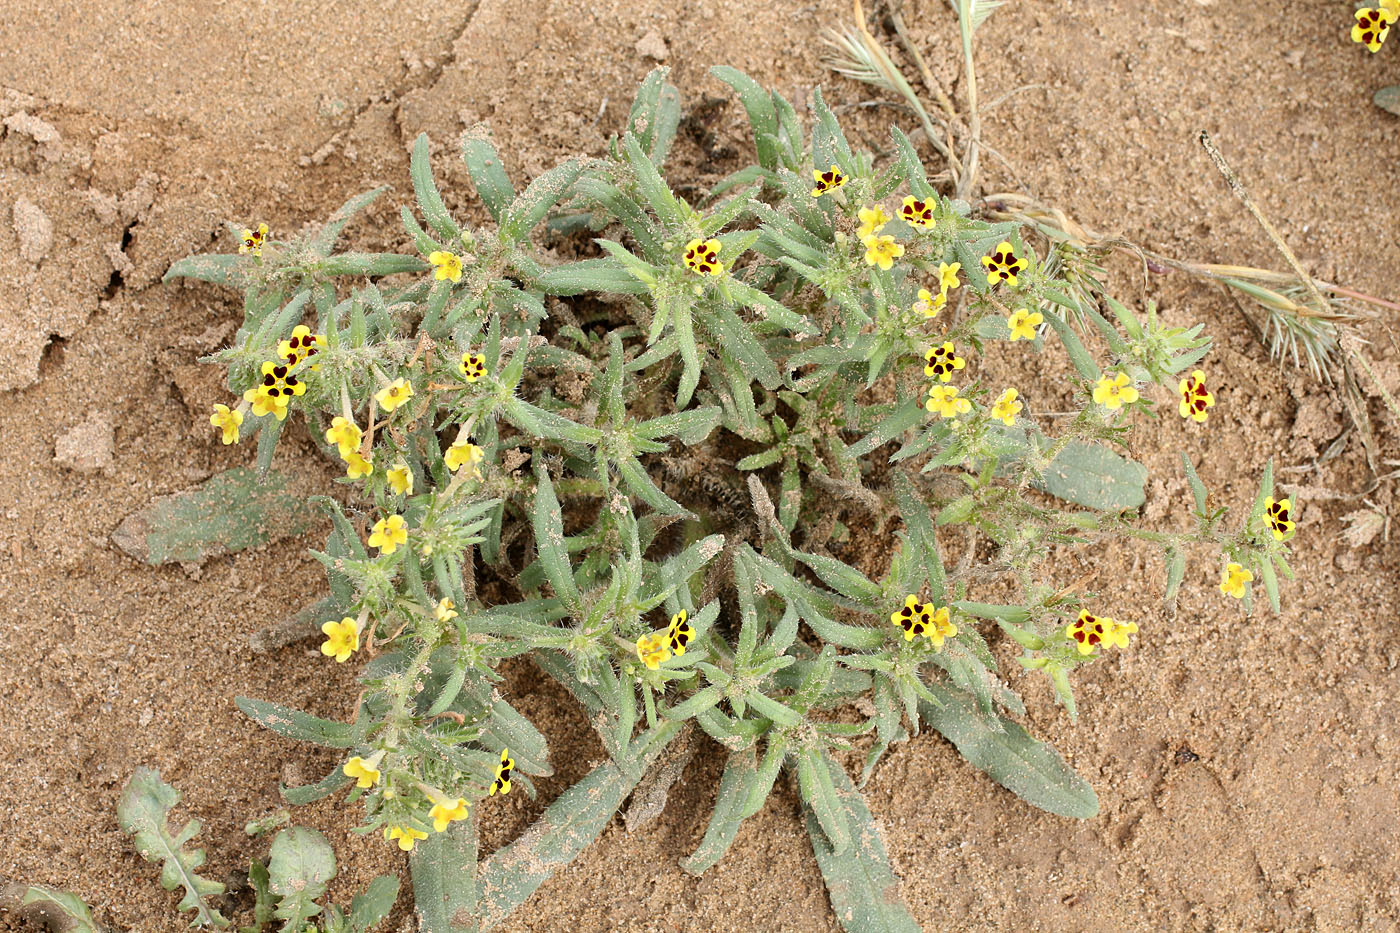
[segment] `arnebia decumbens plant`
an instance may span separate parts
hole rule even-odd
[[[596,837],[631,795],[629,825],[655,813],[701,731],[727,756],[704,841],[681,865],[697,875],[718,861],[786,769],[795,776],[813,846],[839,919],[851,931],[915,930],[860,787],[890,747],[930,728],[948,737],[973,764],[1034,805],[1073,818],[1097,813],[1094,790],[1014,721],[1025,707],[1000,674],[988,638],[1013,639],[1021,668],[1046,675],[1071,718],[1075,669],[1133,645],[1141,620],[1118,618],[1108,601],[1054,578],[1053,554],[1138,538],[1162,547],[1169,606],[1187,573],[1187,554],[1218,556],[1220,598],[1250,600],[1260,583],[1274,606],[1295,515],[1265,466],[1254,506],[1230,527],[1183,456],[1193,498],[1177,528],[1143,528],[1138,519],[1147,470],[1117,451],[1130,412],[1188,418],[1195,430],[1212,430],[1206,338],[1115,302],[1072,252],[1025,238],[1017,224],[987,222],[933,188],[911,142],[896,129],[888,160],[852,149],[818,91],[806,133],[791,103],[730,68],[713,72],[736,91],[752,125],[757,164],[732,174],[693,206],[676,195],[661,173],[681,112],[662,68],[647,78],[607,158],[564,162],[517,193],[484,134],[466,133],[461,153],[492,223],[469,229],[449,213],[430,175],[426,138],[412,152],[417,211],[402,209],[416,255],[335,253],[342,228],[380,192],[353,199],[316,234],[285,240],[263,227],[245,231],[238,254],[186,258],[169,272],[242,289],[246,317],[222,363],[234,396],[210,417],[226,444],[255,438],[264,469],[285,424],[298,417],[345,468],[349,507],[321,497],[334,527],[323,552],[330,592],[319,605],[327,663],[362,661],[365,691],[350,722],[333,722],[260,700],[239,699],[246,714],[279,734],[343,750],[343,762],[316,785],[284,789],[294,804],[345,791],[363,807],[363,828],[410,852],[417,909],[429,931],[490,929]],[[546,739],[502,694],[501,661],[527,657],[578,699],[608,758],[553,802],[533,829],[478,863],[476,816],[491,800],[552,772]],[[1075,411],[1052,418],[1020,387],[987,380],[978,359],[989,351],[1068,356]],[[561,263],[530,238],[544,225],[596,254]],[[878,567],[853,542],[894,541]]]

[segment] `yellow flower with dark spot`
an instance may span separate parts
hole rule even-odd
[[[1179,413],[1182,417],[1191,419],[1199,423],[1205,422],[1208,417],[1207,409],[1214,406],[1214,396],[1207,390],[1204,382],[1205,376],[1202,370],[1194,370],[1190,377],[1179,382]]]
[[[932,611],[930,623],[925,633],[935,648],[941,648],[947,638],[955,637],[958,633],[958,627],[950,620],[950,609],[945,606]],[[932,606],[926,604],[923,608],[928,611]]]
[[[981,261],[985,268],[989,287],[1003,281],[1014,287],[1018,282],[1017,276],[1027,267],[1026,261],[1015,255],[1013,245],[1008,241],[1001,241],[992,254],[982,257]]]
[[[1119,372],[1112,375],[1104,375],[1097,381],[1093,393],[1093,401],[1114,411],[1126,404],[1132,404],[1140,398],[1139,390],[1131,384],[1133,380],[1125,373]]]
[[[1252,572],[1243,568],[1239,563],[1229,562],[1223,572],[1219,588],[1222,594],[1239,599],[1244,597],[1246,590],[1246,584],[1254,579]]]
[[[508,749],[503,748],[501,752],[500,761],[495,770],[495,777],[489,791],[489,795],[493,796],[498,792],[503,795],[509,793],[511,789],[511,777],[515,762],[508,756]]]
[[[261,382],[244,392],[244,399],[252,403],[252,409],[258,417],[271,413],[280,421],[285,419],[291,399],[304,394],[307,388],[297,377],[289,373],[289,367],[286,363],[269,361],[263,363],[261,369]]]
[[[471,467],[467,475],[479,479],[481,475],[478,465],[484,460],[485,453],[482,448],[466,440],[458,440],[452,444],[444,455],[445,463],[450,471],[455,472],[465,466]]]
[[[484,377],[487,373],[486,361],[484,355],[470,352],[463,354],[458,369],[467,382],[474,382]]]
[[[1098,646],[1106,641],[1109,627],[1113,624],[1111,619],[1098,618],[1086,610],[1082,610],[1077,620],[1069,625],[1066,631],[1067,636],[1075,641],[1078,652],[1082,655],[1091,655]]]
[[[1017,415],[1023,408],[1023,404],[1017,400],[1018,392],[1015,388],[1007,388],[1000,396],[994,404],[991,411],[991,417],[1000,420],[1005,426],[1013,426]]]
[[[685,655],[687,646],[693,638],[695,633],[692,627],[687,624],[688,614],[686,610],[682,610],[671,617],[667,633],[667,641],[670,649],[677,657]]]
[[[311,333],[310,329],[305,325],[297,325],[288,339],[280,342],[278,346],[278,354],[290,366],[294,366],[303,360],[317,354],[326,345],[324,336]],[[319,370],[319,364],[313,364],[310,368],[314,371]]]
[[[921,604],[915,595],[906,595],[905,603],[902,608],[891,614],[891,622],[903,629],[905,641],[911,641],[917,636],[930,634],[934,623],[934,614],[931,604]]]
[[[1372,54],[1379,51],[1386,39],[1391,27],[1400,17],[1400,0],[1381,0],[1378,8],[1367,7],[1356,10],[1354,17],[1356,21],[1351,30],[1352,41],[1365,45]]]
[[[359,788],[370,788],[379,781],[381,776],[378,765],[383,756],[382,752],[374,755],[367,761],[358,756],[351,757],[342,768],[343,773],[349,777],[355,779]]]
[[[933,225],[933,202],[919,199],[912,196],[907,196],[903,199],[900,211],[901,219],[913,227],[926,228]]]
[[[942,345],[933,347],[925,353],[926,364],[924,371],[926,375],[937,378],[941,382],[946,383],[950,381],[954,372],[962,370],[965,366],[965,360],[957,356],[953,342],[946,342]]]
[[[636,642],[636,651],[639,658],[647,668],[653,670],[658,669],[660,664],[669,658],[671,654],[666,635],[659,632],[651,632],[638,638]]]
[[[325,441],[337,445],[339,455],[344,459],[359,448],[362,440],[362,432],[355,423],[341,416],[335,416],[332,421],[331,427],[325,431]]]
[[[401,515],[396,514],[376,522],[368,539],[368,545],[377,548],[385,555],[393,554],[399,546],[406,543],[408,535],[405,521]]]
[[[400,460],[395,463],[394,467],[386,471],[386,478],[389,486],[397,495],[411,495],[413,490],[414,482],[413,472],[407,464]]]
[[[386,828],[385,838],[391,841],[396,840],[400,849],[405,852],[410,852],[414,849],[416,842],[427,838],[428,834],[423,831],[404,826],[394,826]]]
[[[1276,540],[1282,541],[1292,536],[1296,525],[1291,518],[1292,505],[1290,499],[1286,498],[1277,501],[1272,497],[1267,497],[1264,504],[1264,512],[1272,533]]]
[[[429,256],[429,262],[434,268],[434,278],[439,281],[448,280],[455,284],[460,282],[463,270],[461,260],[456,254],[446,251],[434,251]]]
[[[405,378],[398,378],[375,394],[375,398],[379,405],[387,412],[392,412],[412,398],[414,394],[412,385]]]
[[[322,624],[321,631],[327,636],[327,640],[321,645],[321,652],[328,657],[334,657],[337,663],[344,663],[359,647],[359,633],[356,620],[350,617],[346,617],[338,622],[328,621]]]
[[[863,238],[861,242],[866,247],[865,260],[869,265],[877,265],[883,270],[888,271],[893,265],[894,260],[902,256],[905,250],[903,245],[896,242],[892,235],[872,235]]]
[[[858,217],[860,224],[857,233],[857,238],[863,241],[867,236],[871,236],[879,232],[891,219],[884,209],[882,205],[877,204],[872,207],[858,209]]]
[[[971,412],[971,404],[969,400],[958,397],[959,389],[953,386],[933,385],[929,391],[929,398],[925,404],[926,411],[938,413],[942,418],[955,420],[959,415]]]
[[[1013,342],[1019,339],[1034,340],[1036,336],[1036,328],[1045,320],[1040,312],[1030,312],[1024,307],[1013,312],[1007,319],[1007,326],[1010,334],[1009,340]]]
[[[1129,648],[1129,635],[1138,632],[1138,625],[1133,622],[1121,622],[1111,619],[1104,619],[1103,621],[1107,628],[1104,638],[1104,644],[1122,649]]]
[[[446,830],[450,823],[467,819],[469,814],[467,801],[463,797],[434,804],[429,813],[429,817],[433,822],[435,832],[442,832]]]
[[[210,424],[222,431],[221,440],[224,445],[234,444],[238,442],[240,438],[239,430],[244,418],[243,413],[224,404],[216,404],[210,418]]]
[[[346,474],[348,478],[354,480],[369,476],[373,471],[372,460],[363,456],[357,451],[352,451],[344,458],[346,465]]]
[[[723,274],[724,269],[723,264],[718,261],[718,255],[722,248],[722,242],[716,239],[702,240],[697,238],[687,242],[683,256],[683,261],[690,270],[702,276],[707,275],[718,276]]]
[[[841,187],[846,183],[847,179],[836,164],[832,164],[829,170],[824,172],[814,169],[813,176],[816,184],[811,193],[812,197],[818,198]]]
[[[442,598],[436,605],[434,611],[435,618],[440,622],[446,622],[458,616],[454,603],[450,598]]]
[[[268,224],[260,223],[256,231],[246,228],[242,230],[239,254],[246,254],[250,253],[255,256],[260,256],[269,231]]]

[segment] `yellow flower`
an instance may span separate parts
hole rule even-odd
[[[338,622],[328,621],[322,624],[321,630],[328,638],[321,646],[322,653],[329,657],[334,657],[337,663],[343,663],[359,648],[359,633],[356,620],[350,617],[346,617]]]
[[[960,261],[949,264],[939,262],[939,282],[940,292],[945,295],[949,291],[960,287],[958,276],[961,266]]]
[[[1013,312],[1007,319],[1007,326],[1010,333],[1009,340],[1013,342],[1019,339],[1034,340],[1036,336],[1036,328],[1045,320],[1040,312],[1031,313],[1024,307]]]
[[[1138,632],[1138,625],[1133,622],[1121,622],[1111,619],[1104,619],[1107,631],[1104,637],[1104,644],[1126,650],[1129,645],[1129,635]]]
[[[434,611],[435,618],[440,622],[446,622],[458,616],[454,603],[450,598],[442,598],[436,605]]]
[[[1351,36],[1354,42],[1364,44],[1372,54],[1379,50],[1387,37],[1391,26],[1400,16],[1400,0],[1381,0],[1379,9],[1367,7],[1356,10],[1354,15],[1356,22],[1351,29]]]
[[[1272,533],[1276,540],[1282,541],[1293,535],[1295,524],[1291,517],[1292,504],[1288,498],[1276,501],[1271,497],[1265,498],[1264,511]]]
[[[918,299],[912,307],[912,310],[923,315],[928,318],[936,317],[946,305],[946,292],[941,292],[935,297],[927,288],[919,288],[917,295]]]
[[[891,622],[903,629],[905,641],[912,641],[916,636],[929,634],[934,621],[932,607],[928,604],[921,604],[915,595],[906,595],[904,606],[899,610],[891,614]]]
[[[468,382],[474,382],[488,374],[484,355],[469,352],[463,354],[459,366],[459,371]]]
[[[882,205],[877,204],[872,207],[858,209],[858,217],[860,224],[857,233],[858,239],[862,240],[877,233],[888,223],[891,218],[885,211]]]
[[[1243,568],[1239,563],[1229,562],[1223,572],[1220,584],[1220,590],[1222,594],[1239,599],[1244,597],[1246,589],[1245,585],[1254,579],[1252,572]]]
[[[694,636],[694,629],[687,624],[688,614],[686,610],[682,610],[671,617],[667,633],[667,641],[670,649],[677,657],[685,654],[686,648]]]
[[[278,346],[278,355],[285,360],[288,366],[294,366],[303,360],[317,354],[325,344],[324,336],[313,334],[306,325],[296,325],[289,339],[281,341]],[[319,364],[314,364],[309,368],[319,370]]]
[[[1111,619],[1104,619],[1094,616],[1086,610],[1082,610],[1077,620],[1069,625],[1066,631],[1067,636],[1075,641],[1078,652],[1082,655],[1092,654],[1098,645],[1107,640],[1109,628],[1113,623]]]
[[[434,276],[436,280],[449,280],[455,284],[459,282],[462,276],[462,263],[460,258],[453,253],[446,251],[434,251],[429,256],[429,262],[434,268]]]
[[[342,458],[347,458],[350,453],[358,449],[362,440],[362,433],[355,423],[341,416],[335,416],[332,421],[331,427],[325,431],[325,441],[337,445],[339,453]]]
[[[993,286],[1002,281],[1014,287],[1018,283],[1017,275],[1028,266],[1025,260],[1016,256],[1012,244],[1008,241],[1002,241],[991,255],[982,257],[982,262],[987,271],[988,286]]]
[[[364,457],[357,451],[351,451],[344,459],[347,465],[346,473],[347,477],[353,480],[368,476],[374,471],[371,460]]]
[[[405,521],[401,515],[396,514],[377,521],[368,540],[368,546],[379,548],[382,554],[392,554],[397,550],[398,546],[406,543],[408,535]]]
[[[395,463],[394,467],[386,471],[386,478],[390,487],[394,493],[401,495],[412,495],[414,483],[414,475],[407,464],[400,460]]]
[[[654,670],[671,655],[666,636],[659,632],[651,632],[638,638],[636,642],[636,651],[639,658],[648,669]]]
[[[511,776],[514,766],[514,761],[508,756],[508,749],[503,748],[501,752],[500,761],[495,770],[495,777],[489,791],[489,795],[493,796],[498,792],[503,795],[509,793],[511,789]]]
[[[933,347],[925,353],[926,364],[924,371],[926,375],[937,378],[941,382],[946,383],[950,381],[954,372],[962,370],[965,366],[965,360],[957,356],[953,342],[946,342],[942,345]]]
[[[342,770],[345,775],[356,780],[359,788],[370,788],[379,781],[381,776],[378,766],[384,754],[381,752],[374,755],[368,760],[363,759],[359,756],[354,756],[343,766]]]
[[[414,394],[412,385],[405,378],[398,378],[375,394],[375,398],[379,405],[387,412],[392,412],[412,398]]]
[[[877,265],[883,270],[889,270],[893,265],[894,260],[904,254],[904,246],[896,242],[892,235],[872,235],[863,238],[861,242],[866,246],[865,261],[870,265]]]
[[[405,852],[411,852],[418,841],[427,838],[428,833],[410,827],[400,826],[386,827],[385,838],[390,841],[397,840],[399,848]]]
[[[256,231],[246,228],[242,230],[239,251],[240,255],[249,253],[260,257],[269,229],[267,223],[260,223]]]
[[[478,465],[484,460],[485,453],[483,449],[468,441],[459,439],[450,446],[444,457],[445,462],[449,470],[455,472],[464,466],[469,466],[470,470],[467,475],[479,479],[481,475]]]
[[[925,404],[926,411],[939,413],[942,418],[949,419],[955,419],[961,414],[965,414],[971,410],[971,404],[969,400],[958,397],[959,388],[951,386],[935,385],[929,389],[929,398]]]
[[[900,211],[900,216],[905,222],[914,227],[925,228],[933,226],[933,202],[917,199],[912,196],[907,196],[903,199]]]
[[[1005,426],[1013,426],[1017,415],[1023,408],[1023,404],[1017,400],[1018,392],[1015,388],[1008,388],[1001,395],[994,404],[991,411],[991,417],[1002,421]]]
[[[687,242],[683,256],[683,261],[690,270],[702,276],[708,274],[714,276],[722,275],[724,270],[723,264],[718,261],[718,254],[722,248],[722,244],[718,239],[701,240],[697,238]]]
[[[1132,380],[1126,373],[1120,372],[1113,375],[1104,375],[1097,381],[1093,393],[1093,400],[1112,410],[1116,410],[1125,404],[1132,404],[1140,398],[1140,392],[1131,384]]]
[[[244,418],[243,413],[235,409],[231,410],[228,406],[221,404],[216,404],[210,418],[210,424],[222,431],[221,439],[224,445],[237,443],[240,439],[239,430]]]
[[[439,833],[445,831],[451,822],[464,820],[468,818],[468,802],[463,798],[456,799],[434,804],[429,813],[429,817],[433,822],[434,830]]]
[[[811,193],[812,197],[819,198],[823,195],[841,187],[846,183],[847,179],[836,164],[832,164],[829,170],[824,172],[814,169],[813,176],[816,184]]]
[[[1182,417],[1191,419],[1199,423],[1205,422],[1208,417],[1207,409],[1214,406],[1214,396],[1206,389],[1203,370],[1194,370],[1189,379],[1184,379],[1179,382],[1179,413]]]
[[[262,377],[260,382],[244,392],[244,399],[252,403],[252,409],[255,415],[261,417],[271,413],[280,421],[285,419],[292,397],[304,395],[307,387],[295,376],[289,374],[289,367],[286,363],[269,361],[263,363],[261,369]]]
[[[945,605],[932,612],[931,623],[925,633],[935,648],[942,648],[945,639],[955,637],[958,633],[958,628],[950,619],[950,610]],[[924,610],[932,609],[930,605],[925,605]]]

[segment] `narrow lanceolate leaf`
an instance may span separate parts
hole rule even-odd
[[[382,875],[375,878],[364,891],[353,898],[348,920],[353,933],[367,933],[383,921],[391,911],[397,899],[400,886],[399,877],[391,875]]]
[[[426,134],[420,133],[415,141],[410,164],[410,175],[419,207],[430,227],[447,241],[456,241],[461,231],[448,212],[432,177],[429,155],[429,144]]]
[[[562,511],[547,471],[537,458],[536,469],[537,484],[532,519],[537,549],[542,567],[557,596],[568,605],[578,605],[581,597],[574,581],[563,536]]]
[[[862,796],[840,766],[823,753],[819,757],[820,766],[826,768],[838,803],[850,828],[851,843],[839,854],[829,840],[812,807],[804,806],[807,829],[837,918],[848,933],[919,933],[920,929],[899,894],[899,881],[890,865],[881,834]]]
[[[112,542],[128,555],[151,564],[203,560],[257,546],[306,531],[315,521],[315,511],[303,497],[289,489],[290,478],[274,472],[262,477],[250,467],[234,467],[184,491],[158,498],[141,510],[128,516],[112,534]]]
[[[477,125],[463,135],[461,144],[464,161],[480,198],[494,220],[499,223],[515,198],[515,192],[503,166],[500,155],[487,136],[484,125]]]
[[[173,263],[162,278],[163,283],[176,278],[189,278],[231,287],[241,287],[243,283],[243,270],[248,267],[249,260],[245,257],[234,254],[201,254],[183,258]]]
[[[198,832],[201,825],[198,820],[191,820],[174,835],[168,829],[169,812],[180,801],[180,792],[162,781],[157,770],[139,766],[132,775],[117,805],[118,824],[133,840],[138,852],[147,860],[162,865],[160,881],[165,890],[183,889],[185,893],[178,906],[180,911],[195,910],[191,925],[224,928],[231,923],[207,903],[207,897],[224,892],[224,885],[201,877],[195,872],[206,861],[203,849],[185,850],[185,846]]]
[[[77,896],[69,892],[39,885],[12,884],[0,888],[0,916],[13,915],[19,924],[18,929],[29,929],[24,919],[36,920],[39,925],[35,929],[44,929],[54,933],[101,933],[101,929],[92,916],[89,907]]]
[[[515,841],[499,850],[481,864],[480,876],[482,930],[489,930],[499,924],[560,868],[568,864],[602,833],[651,761],[665,744],[654,743],[651,752],[631,770],[636,777],[630,775],[610,760],[597,767],[553,802],[539,819]],[[661,728],[674,731],[679,725],[669,724]]]
[[[478,912],[477,866],[477,825],[474,811],[469,819],[451,824],[445,832],[431,834],[415,846],[409,861],[415,907],[423,933],[478,933],[481,929]]]
[[[279,899],[274,915],[283,921],[282,933],[302,933],[309,920],[321,912],[321,907],[314,902],[324,894],[328,883],[337,874],[333,850],[322,834],[310,828],[293,826],[278,833],[271,846],[268,872],[270,889]]]
[[[237,696],[235,702],[240,711],[259,724],[287,738],[333,748],[350,748],[362,741],[362,733],[357,725],[326,720],[298,710],[267,701]]]
[[[771,96],[756,81],[734,68],[727,66],[717,66],[710,69],[712,75],[729,86],[738,94],[747,114],[755,139],[759,164],[765,169],[774,170],[778,167],[779,156],[777,111]]]
[[[1033,805],[1057,815],[1088,819],[1098,814],[1098,799],[1092,787],[1069,767],[1054,749],[1034,739],[1018,723],[998,717],[1000,729],[988,722],[990,718],[978,712],[971,697],[942,685],[930,683],[927,689],[943,704],[940,708],[924,701],[919,704],[920,717],[953,743],[964,757],[999,783]]]
[[[753,748],[730,754],[721,778],[715,804],[704,837],[695,852],[680,863],[683,870],[698,876],[718,862],[729,849],[744,818],[743,812],[745,804],[757,780],[757,766]]]
[[[525,237],[567,193],[586,165],[580,160],[570,160],[545,172],[533,180],[527,188],[510,207],[501,223],[501,237],[510,240],[519,240]]]
[[[1145,500],[1146,467],[1117,454],[1103,445],[1076,442],[1067,445],[1046,470],[1038,485],[1050,494],[1070,502],[1106,512],[1115,512],[1140,507]]]

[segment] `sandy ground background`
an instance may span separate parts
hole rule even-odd
[[[115,799],[134,766],[153,764],[186,793],[181,812],[201,818],[210,876],[232,882],[266,843],[243,835],[244,822],[279,807],[277,781],[316,780],[334,760],[255,729],[231,704],[242,693],[345,716],[354,703],[354,665],[328,667],[310,642],[256,657],[246,639],[324,590],[322,571],[305,553],[321,532],[199,566],[138,566],[107,542],[126,514],[252,454],[219,446],[205,419],[220,395],[218,374],[194,361],[230,336],[239,308],[228,293],[158,283],[169,262],[193,251],[234,247],[222,224],[264,220],[281,232],[321,219],[349,195],[384,182],[394,187],[350,233],[355,249],[400,245],[397,205],[408,202],[407,145],[426,130],[450,207],[479,220],[454,141],[465,127],[488,120],[518,184],[571,154],[596,154],[623,123],[636,83],[663,58],[693,113],[671,171],[676,181],[707,183],[742,163],[744,118],[706,68],[732,63],[793,97],[820,83],[840,105],[869,95],[822,69],[819,32],[850,17],[839,0],[465,2],[129,3],[118,0],[7,0],[0,16],[0,582],[0,877],[74,889],[113,930],[175,931],[185,923],[115,826]],[[1153,473],[1146,514],[1169,527],[1188,506],[1177,453],[1185,449],[1222,503],[1247,508],[1262,460],[1274,454],[1286,480],[1309,487],[1283,616],[1246,619],[1218,593],[1211,556],[1197,554],[1174,619],[1160,609],[1161,559],[1145,549],[1065,555],[1064,580],[1095,571],[1094,586],[1142,635],[1080,679],[1081,722],[1072,728],[1038,679],[1009,675],[1026,692],[1033,729],[1055,743],[1100,792],[1102,815],[1076,824],[1032,810],[976,772],[936,735],[894,749],[866,789],[912,909],[927,930],[1392,930],[1400,928],[1400,663],[1395,546],[1381,537],[1355,548],[1340,537],[1371,478],[1354,433],[1334,460],[1315,461],[1348,424],[1336,394],[1304,373],[1272,364],[1227,297],[1168,275],[1143,285],[1126,264],[1113,277],[1125,301],[1155,296],[1172,322],[1207,321],[1218,342],[1210,369],[1219,402],[1204,432],[1172,418],[1139,424],[1131,446]],[[985,137],[1017,170],[988,163],[988,187],[1024,187],[1097,227],[1186,258],[1276,266],[1280,263],[1198,149],[1195,131],[1210,130],[1299,255],[1322,276],[1389,299],[1400,297],[1400,122],[1370,105],[1374,88],[1400,80],[1399,48],[1370,57],[1346,38],[1352,5],[1330,0],[1244,4],[1225,0],[1021,0],[997,13],[979,35],[983,99],[1031,85],[988,114]],[[788,786],[745,826],[726,861],[698,880],[675,865],[702,836],[721,760],[704,745],[661,819],[630,837],[616,821],[586,855],[548,884],[505,926],[526,931],[836,931]],[[535,803],[519,793],[487,810],[485,848],[507,841],[602,753],[570,702],[526,665],[509,669],[522,708],[549,734],[558,770]],[[397,850],[350,834],[355,815],[333,799],[295,813],[330,837],[344,866],[333,888],[346,898],[377,873],[407,869]],[[956,22],[943,2],[910,0],[903,14],[940,79],[956,91]],[[1007,358],[985,361],[1047,409],[1056,403],[1056,375]],[[1365,327],[1381,378],[1397,389],[1400,359],[1388,317]],[[851,110],[852,134],[883,147],[885,111]],[[316,479],[312,448],[297,428],[279,457]],[[1384,456],[1396,457],[1396,425],[1373,403]],[[392,928],[413,929],[405,894]],[[1393,512],[1390,484],[1367,497]]]

